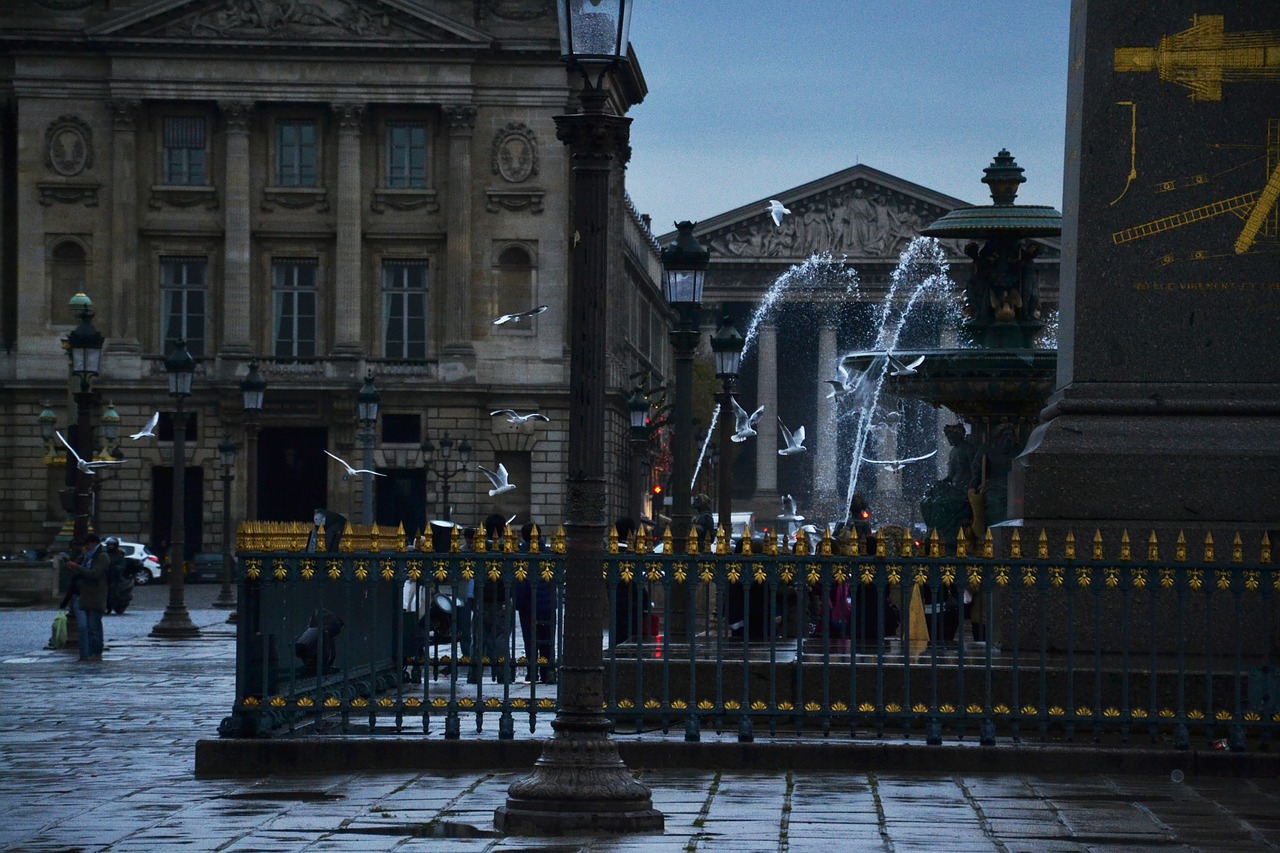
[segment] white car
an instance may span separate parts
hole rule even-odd
[[[153,554],[141,543],[119,540],[119,547],[125,557],[126,570],[133,576],[135,585],[145,585],[152,582],[158,582],[162,576],[162,567],[158,558]]]

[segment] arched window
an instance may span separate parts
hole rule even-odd
[[[494,316],[525,311],[533,307],[534,295],[534,265],[529,251],[526,247],[513,245],[502,249],[498,256],[494,272]]]
[[[51,296],[50,309],[50,321],[56,324],[70,324],[75,322],[68,307],[68,303],[73,296],[86,290],[87,266],[86,253],[81,245],[71,240],[64,240],[53,247],[50,254],[49,267],[49,280]]]

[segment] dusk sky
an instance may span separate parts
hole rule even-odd
[[[630,35],[650,91],[644,102],[631,110],[633,155],[626,174],[629,191],[640,212],[652,215],[655,234],[667,233],[676,219],[702,220],[861,163],[975,204],[990,203],[981,173],[1002,146],[1027,170],[1018,203],[1061,205],[1070,0],[721,0],[713,3],[649,0],[636,4]]]

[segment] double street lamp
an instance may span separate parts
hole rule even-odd
[[[186,450],[185,445],[187,421],[184,405],[185,399],[191,395],[195,364],[184,339],[179,341],[163,365],[167,375],[170,396],[175,399],[175,412],[173,422],[173,450],[172,511],[169,552],[170,557],[169,602],[160,621],[152,629],[151,636],[172,639],[185,639],[199,636],[199,630],[191,620],[185,604],[185,480]]]
[[[223,488],[222,527],[223,551],[223,567],[222,588],[211,606],[215,608],[232,609],[236,608],[236,599],[232,589],[233,571],[233,548],[231,514],[231,484],[234,478],[234,469],[237,451],[237,446],[230,438],[226,438],[218,446],[221,465],[221,477]]]
[[[451,522],[450,482],[456,477],[466,472],[472,459],[473,449],[465,437],[457,447],[458,456],[453,459],[454,441],[447,433],[437,443],[433,443],[429,437],[425,439],[420,447],[424,469],[424,480],[427,474],[434,475],[439,484],[441,498],[440,503],[443,520]]]
[[[80,380],[73,396],[77,411],[75,442],[76,452],[82,460],[91,460],[94,455],[91,416],[95,395],[92,389],[92,381],[100,372],[101,357],[105,339],[92,323],[94,315],[91,301],[85,294],[77,293],[71,301],[71,307],[81,323],[68,335],[67,342],[71,359],[71,373]],[[74,482],[73,525],[73,544],[79,546],[88,532],[92,492],[89,473],[81,466],[77,466]],[[45,423],[42,416],[42,430]]]
[[[732,459],[731,441],[734,430],[733,386],[738,376],[745,339],[733,324],[730,318],[725,316],[710,342],[716,366],[716,375],[722,382],[719,419],[718,512],[720,524],[727,536],[732,534]]]
[[[375,384],[374,375],[370,370],[366,375],[364,383],[357,395],[357,418],[361,431],[361,439],[363,448],[362,467],[366,471],[362,476],[363,481],[362,496],[362,505],[363,523],[367,526],[373,524],[373,485],[372,481],[373,455],[375,440],[375,427],[377,422],[381,395]]]
[[[495,812],[495,825],[506,833],[560,834],[579,831],[662,832],[664,815],[653,808],[650,790],[631,776],[610,736],[611,722],[604,714],[603,623],[607,599],[599,570],[604,556],[607,496],[605,464],[607,285],[609,280],[610,192],[617,164],[624,164],[629,154],[629,118],[608,113],[607,74],[625,61],[631,8],[629,0],[558,0],[562,59],[571,71],[581,72],[580,112],[556,117],[557,137],[569,147],[573,180],[570,306],[570,389],[565,516],[566,548],[565,631],[557,714],[552,724],[554,730],[531,774],[511,784],[506,804]]]

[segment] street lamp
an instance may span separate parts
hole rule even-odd
[[[373,470],[373,451],[375,440],[375,429],[379,409],[380,393],[375,384],[373,372],[369,371],[366,375],[364,383],[357,395],[357,419],[360,426],[363,449],[362,467],[367,471],[362,475],[363,485],[362,503],[363,509],[363,523],[367,526],[373,524],[373,493],[372,474],[368,472]]]
[[[701,305],[705,275],[710,259],[710,252],[699,244],[693,233],[696,223],[684,221],[676,223],[677,237],[675,242],[661,250],[664,297],[677,313],[677,321],[669,336],[674,350],[676,384],[673,417],[675,431],[672,474],[672,526],[677,550],[683,551],[691,520],[692,442],[692,390],[693,358],[700,339],[698,320]]]
[[[195,362],[187,348],[185,340],[179,340],[164,364],[168,379],[169,395],[175,399],[175,412],[173,422],[173,450],[172,511],[169,553],[170,557],[169,602],[160,621],[152,629],[151,636],[171,639],[185,639],[199,636],[199,630],[191,621],[184,601],[185,565],[185,512],[186,418],[184,410],[184,400],[191,395]]]
[[[731,319],[725,316],[710,342],[716,365],[716,375],[722,382],[719,421],[718,512],[721,526],[729,536],[732,532],[732,460],[731,440],[733,433],[733,386],[738,376],[745,339],[732,323]]]
[[[264,397],[267,384],[258,370],[259,364],[255,359],[249,363],[246,378],[239,383],[243,398],[246,459],[246,520],[257,520],[258,479],[257,474],[258,457],[257,450],[257,440],[260,416],[263,408]]]
[[[223,485],[222,529],[223,547],[223,575],[222,588],[211,606],[215,608],[232,609],[236,608],[236,599],[232,589],[233,565],[233,550],[231,516],[231,486],[234,476],[237,446],[230,438],[226,438],[218,446],[222,469],[221,478]]]
[[[473,449],[465,438],[457,447],[458,455],[456,461],[450,462],[455,445],[447,432],[438,442],[439,460],[436,459],[437,445],[432,442],[429,437],[424,440],[420,448],[422,455],[424,470],[424,481],[427,474],[434,475],[440,484],[442,513],[444,521],[451,521],[451,506],[449,502],[450,481],[465,472],[472,459]]]
[[[642,386],[637,386],[628,401],[628,410],[630,421],[631,479],[631,516],[637,519],[643,518],[646,493],[646,482],[645,471],[651,435],[649,421],[651,408],[646,389]]]
[[[67,341],[71,357],[71,371],[80,381],[73,396],[77,411],[75,443],[77,453],[82,460],[91,460],[94,456],[91,414],[95,396],[91,386],[92,380],[99,374],[101,357],[105,339],[92,323],[94,315],[91,302],[86,295],[79,293],[71,300],[72,309],[81,322],[68,336]],[[82,544],[88,531],[91,495],[90,474],[77,466],[74,483],[73,540],[76,546]]]
[[[50,404],[46,402],[38,417],[40,435],[46,450],[45,464],[51,464],[56,458],[56,452],[55,437],[57,421],[57,417],[51,408]]]
[[[631,776],[610,736],[611,721],[603,714],[603,622],[607,599],[599,570],[604,556],[607,496],[605,469],[606,286],[609,278],[610,190],[616,162],[624,165],[629,155],[629,118],[605,113],[609,97],[604,80],[627,56],[630,0],[558,0],[562,57],[570,71],[581,71],[580,112],[556,117],[557,137],[569,147],[573,181],[571,232],[574,236],[569,297],[571,339],[569,421],[567,450],[565,635],[555,729],[531,773],[509,786],[507,803],[495,811],[495,825],[505,833],[561,834],[578,831],[662,832],[664,815],[653,808],[650,790]]]

